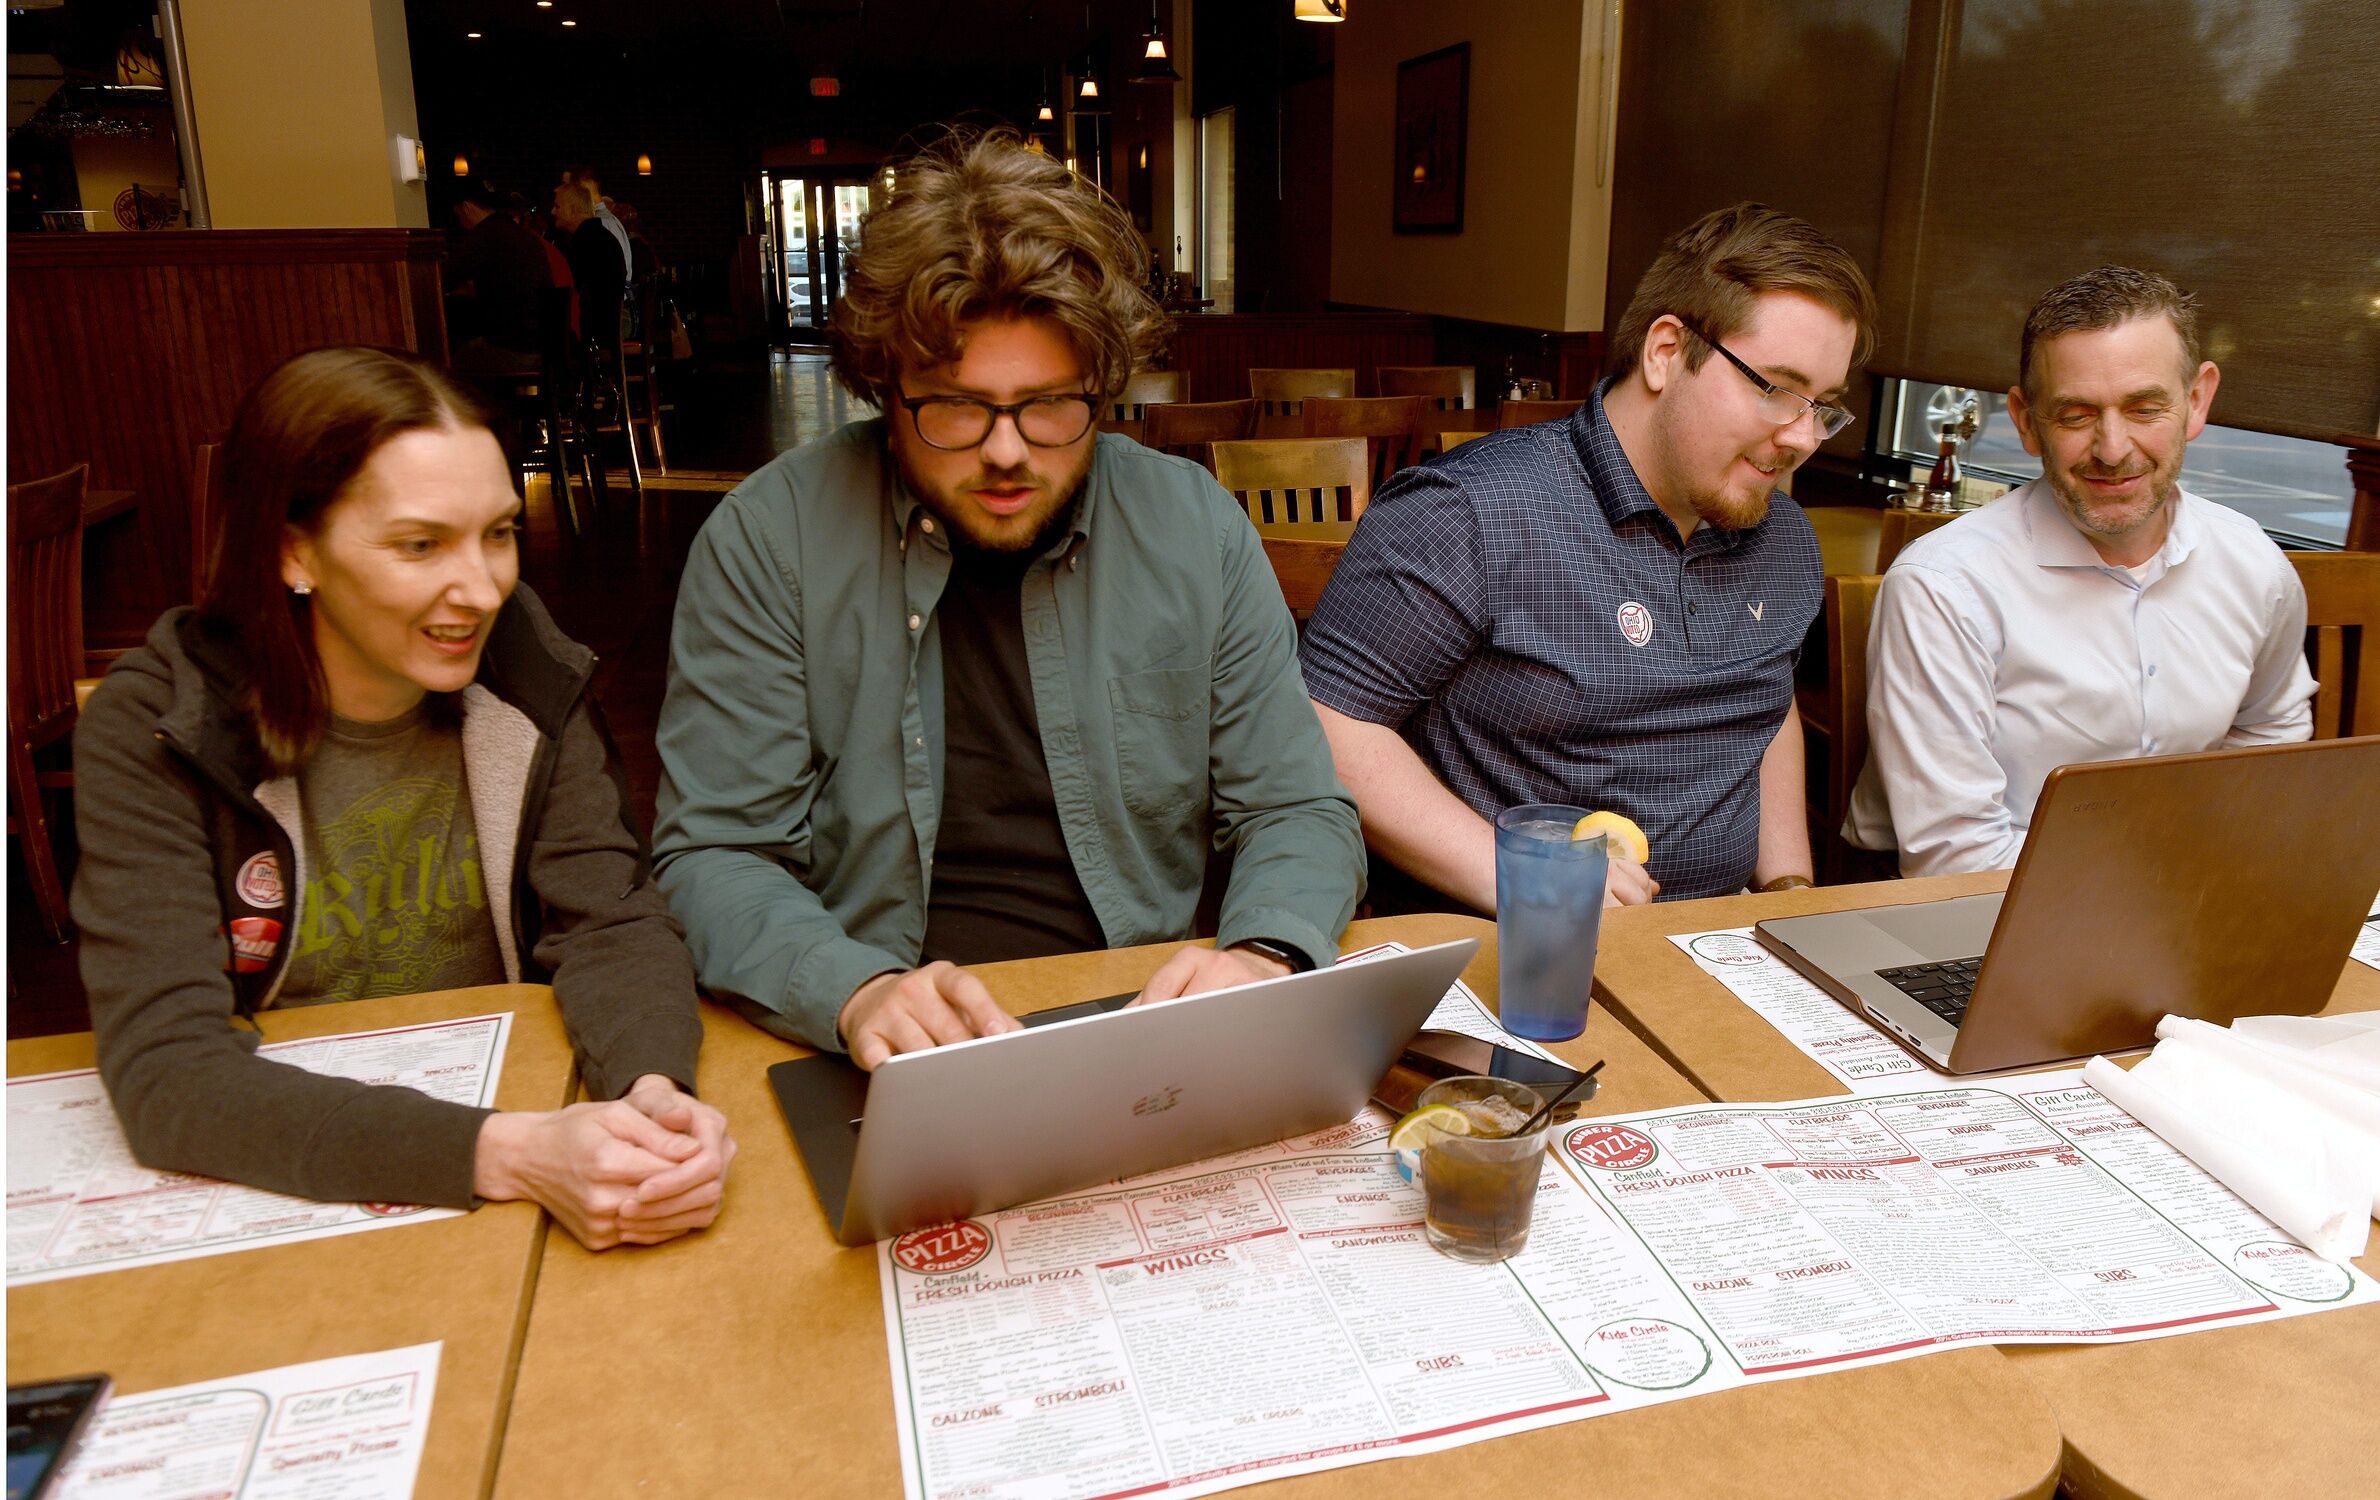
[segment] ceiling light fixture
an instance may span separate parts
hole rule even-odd
[[[470,163],[466,152],[458,151],[453,158],[451,166],[453,174],[458,179],[470,177]]]
[[[1181,82],[1180,76],[1171,63],[1166,39],[1160,29],[1157,0],[1151,0],[1151,15],[1149,28],[1144,39],[1143,57],[1133,76],[1134,82],[1171,84]]]
[[[466,33],[467,39],[477,40],[482,38],[483,33],[476,31],[471,31]]]
[[[1296,19],[1303,21],[1327,23],[1343,22],[1346,18],[1346,0],[1295,0],[1294,14]]]
[[[577,26],[578,22],[573,19],[563,19],[560,24],[566,28],[572,28]]]
[[[640,152],[635,163],[637,175],[641,177],[650,177],[653,173],[653,166],[652,159],[649,154]]]

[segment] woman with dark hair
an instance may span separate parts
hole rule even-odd
[[[691,1097],[700,1032],[691,962],[650,874],[587,685],[593,657],[559,632],[518,576],[519,495],[483,412],[443,371],[408,354],[332,347],[296,356],[270,373],[241,403],[225,446],[222,521],[211,584],[201,608],[171,610],[109,675],[83,715],[76,742],[80,867],[72,900],[103,1079],[135,1155],[144,1163],[314,1198],[471,1206],[484,1199],[535,1199],[588,1247],[663,1241],[712,1222],[733,1146],[719,1112]],[[320,1076],[256,1056],[257,1010],[550,977],[592,1102],[549,1112],[487,1112],[394,1087]]]

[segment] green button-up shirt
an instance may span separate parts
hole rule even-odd
[[[784,455],[740,484],[702,528],[682,577],[658,741],[663,764],[655,842],[661,884],[685,927],[703,984],[769,1029],[816,1047],[836,1047],[839,1009],[869,977],[918,965],[942,798],[943,692],[937,607],[952,564],[945,529],[909,493],[887,456],[881,421],[866,421]],[[1296,663],[1294,627],[1253,527],[1203,468],[1103,434],[1072,526],[1022,580],[1021,616],[1039,731],[1064,840],[1108,943],[1121,946],[1189,937],[1212,851],[1233,858],[1216,943],[1270,938],[1328,965],[1362,886],[1363,852],[1355,805],[1338,780]]]

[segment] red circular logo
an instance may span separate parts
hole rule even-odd
[[[364,1202],[357,1204],[359,1208],[371,1215],[390,1218],[407,1216],[427,1211],[425,1205],[404,1204],[380,1202]]]
[[[971,1267],[987,1255],[994,1241],[987,1228],[972,1220],[965,1220],[904,1234],[894,1242],[891,1255],[899,1267],[917,1274],[946,1274]]]
[[[235,878],[235,890],[241,900],[254,907],[267,910],[277,909],[284,905],[286,898],[285,888],[274,852],[267,850],[253,856],[243,863]]]
[[[1635,1128],[1618,1125],[1591,1124],[1578,1127],[1565,1138],[1565,1147],[1574,1158],[1588,1167],[1614,1171],[1630,1169],[1650,1164],[1658,1154],[1656,1142]]]
[[[239,917],[227,923],[227,935],[230,941],[231,961],[228,967],[239,973],[261,972],[269,967],[283,934],[283,924],[275,919],[260,917]]]

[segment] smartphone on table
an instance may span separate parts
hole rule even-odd
[[[106,1374],[8,1387],[7,1500],[37,1500],[52,1493],[69,1457],[97,1410],[104,1405],[112,1389],[112,1380]]]

